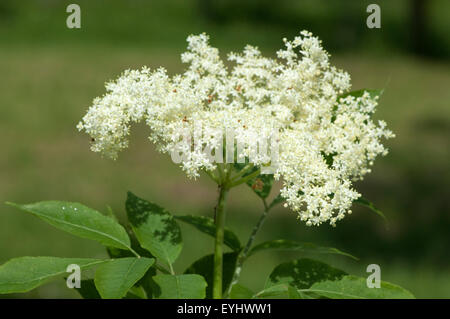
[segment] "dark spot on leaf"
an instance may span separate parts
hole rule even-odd
[[[139,198],[133,194],[129,192],[126,204],[126,209],[129,221],[134,227],[138,228],[147,222],[150,216],[158,216],[160,222],[164,225],[159,229],[153,231],[152,235],[161,242],[165,241],[169,241],[173,244],[181,243],[181,233],[179,228],[172,216],[172,215],[163,208],[155,204]]]
[[[283,283],[287,283],[298,289],[306,289],[311,287],[316,282],[328,280],[338,280],[347,274],[343,271],[332,267],[322,262],[305,258],[304,258],[280,264],[273,270],[269,277],[271,284]]]

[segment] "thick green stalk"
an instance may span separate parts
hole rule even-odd
[[[223,184],[219,186],[219,196],[218,203],[216,208],[215,217],[216,228],[215,245],[214,258],[213,281],[213,299],[222,299],[223,261],[223,245],[224,235],[225,213],[225,205],[226,197],[228,192],[228,188]]]

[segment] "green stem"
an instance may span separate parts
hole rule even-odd
[[[171,272],[164,267],[159,264],[155,264],[156,269],[160,271],[165,274],[171,274]]]
[[[246,173],[254,167],[252,163],[250,163],[248,164],[234,176],[232,177],[231,182],[235,182],[237,180]]]
[[[228,188],[223,184],[219,186],[219,197],[215,215],[216,230],[215,243],[214,259],[213,280],[213,299],[222,299],[222,288],[223,266],[223,243],[224,235],[225,213],[225,205],[226,197],[228,192]]]
[[[233,164],[225,164],[226,176],[226,182],[228,183],[230,181],[233,170]]]
[[[215,182],[218,183],[220,182],[218,178],[216,177],[212,171],[209,171],[205,169],[206,170],[204,170],[207,175]]]
[[[136,251],[131,248],[131,246],[127,248],[131,251],[129,252],[132,252],[137,258],[141,258],[141,257]]]
[[[170,274],[175,275],[175,273],[173,267],[171,263],[168,263],[170,271]]]
[[[252,179],[259,175],[260,173],[260,169],[259,169],[254,172],[248,175],[247,175],[240,179],[231,183],[230,182],[229,188],[234,187],[247,182],[247,181]]]
[[[239,255],[237,259],[235,270],[232,280],[226,292],[226,296],[229,296],[233,286],[239,281],[239,279],[243,264],[247,258],[247,256],[253,243],[257,233],[262,226],[266,217],[271,208],[263,198],[264,210],[258,221],[254,227],[250,236],[244,248]]]

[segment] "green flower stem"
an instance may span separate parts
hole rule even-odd
[[[228,191],[228,187],[222,183],[219,187],[219,197],[215,215],[216,230],[215,243],[214,259],[213,280],[213,299],[222,299],[222,288],[223,266],[223,245],[224,235],[225,213],[225,204],[226,198]]]
[[[234,182],[230,183],[229,188],[234,187],[247,182],[247,181],[252,179],[260,174],[260,169],[259,169],[254,172],[248,175],[247,175],[240,179]]]
[[[219,181],[220,183],[224,183],[225,175],[224,175],[225,173],[224,172],[221,164],[218,164],[217,167],[219,177]]]
[[[227,184],[229,180],[230,181],[233,170],[233,164],[226,164],[225,167],[226,174],[226,178]]]
[[[214,182],[218,183],[220,182],[219,180],[212,171],[209,171],[205,169],[204,171]]]
[[[243,169],[239,171],[239,173],[232,177],[231,182],[235,182],[237,180],[243,175],[246,173],[254,167],[252,163],[248,163]]]
[[[232,280],[227,290],[226,295],[228,297],[231,292],[232,288],[239,280],[239,279],[243,264],[245,261],[255,238],[257,233],[262,226],[271,208],[263,198],[264,210],[258,221],[254,227],[250,236],[244,248],[239,255],[236,262],[235,272],[234,272]]]
[[[131,248],[131,247],[132,246],[128,247],[129,251],[134,254],[137,258],[141,258],[141,257],[136,251]]]

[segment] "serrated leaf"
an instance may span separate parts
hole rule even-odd
[[[239,284],[235,284],[232,288],[229,297],[231,299],[250,299],[254,296],[254,292],[250,290],[250,289]]]
[[[175,218],[191,225],[198,229],[200,231],[213,237],[215,237],[216,233],[216,226],[213,219],[208,217],[203,216],[185,215],[182,216],[178,215],[179,216],[174,216]],[[224,244],[226,245],[235,251],[239,251],[241,248],[241,244],[237,236],[229,229],[225,228],[224,233]]]
[[[136,236],[141,246],[149,251],[159,259],[167,263],[170,267],[180,254],[183,245],[182,241],[181,230],[171,214],[163,208],[155,204],[140,198],[129,192],[126,203],[126,209],[129,221]]]
[[[367,285],[366,278],[364,278],[353,276],[345,276],[339,280],[333,281],[324,281],[316,283],[309,289],[305,290],[325,297],[335,299],[410,299],[415,298],[410,292],[399,286],[386,282],[381,281],[380,288],[369,288]]]
[[[311,287],[314,283],[327,280],[336,280],[341,278],[347,273],[339,269],[334,268],[322,262],[305,258],[295,260],[278,265],[272,272],[267,280],[265,288],[276,286],[282,284],[287,284],[297,289],[305,289]]]
[[[153,279],[157,284],[160,288],[160,294],[157,298],[164,299],[201,299],[205,298],[205,292],[207,285],[206,281],[202,276],[195,274],[172,275],[160,274],[153,277]]]
[[[143,277],[149,268],[154,264],[155,260],[151,258],[125,258],[115,259],[110,262],[99,267],[96,272],[94,280],[96,288],[103,299],[119,299],[125,296],[130,288]]]
[[[105,263],[107,263],[111,260],[105,260],[85,258],[70,258],[48,257],[19,257],[11,260],[0,266],[0,294],[13,293],[20,293],[29,291],[43,284],[52,279],[68,274],[67,267],[72,264],[79,265],[81,270]]]
[[[97,241],[106,246],[119,248],[127,250],[130,249],[130,240],[125,229],[119,224],[111,218],[103,215],[99,212],[95,210],[78,203],[65,202],[59,201],[44,201],[36,203],[24,205],[9,203],[8,204],[30,213],[40,218],[57,228],[77,236]]]
[[[250,256],[257,252],[269,250],[278,250],[297,251],[307,253],[332,254],[337,254],[349,257],[356,260],[359,259],[347,253],[332,247],[324,247],[316,245],[312,243],[305,243],[288,240],[278,239],[280,240],[275,240],[264,242],[253,247],[247,255]]]
[[[388,225],[388,221],[386,217],[383,213],[383,212],[378,209],[374,204],[365,198],[364,197],[360,197],[352,202],[368,208],[373,212],[380,216],[384,221],[386,223],[386,227]]]
[[[210,254],[203,257],[193,263],[190,267],[186,269],[185,274],[198,274],[202,276],[206,281],[208,285],[206,292],[206,298],[212,298],[213,278],[214,255]],[[223,288],[223,292],[225,292],[230,284],[235,270],[236,262],[238,254],[237,252],[223,254],[223,274],[222,278],[223,282],[222,286]]]

